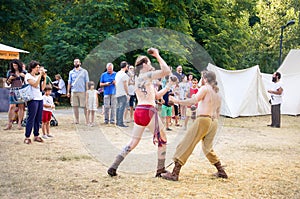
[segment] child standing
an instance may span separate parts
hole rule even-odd
[[[55,107],[52,96],[50,96],[52,90],[51,86],[46,86],[44,90],[43,100],[43,104],[42,121],[42,131],[43,135],[42,137],[43,139],[47,139],[53,137],[50,133],[50,121],[52,116],[52,112]]]
[[[186,114],[185,122],[184,127],[185,131],[187,129],[188,121],[190,117],[194,122],[196,116],[196,112],[197,104],[190,106],[187,107]],[[192,81],[192,87],[190,89],[189,94],[189,98],[193,98],[191,97],[196,94],[198,91],[198,81],[195,77]]]
[[[98,93],[96,89],[95,91],[95,86],[93,81],[89,81],[91,82],[88,82],[88,89],[86,93],[87,111],[87,121],[89,122],[88,124],[89,126],[93,126],[95,125],[94,120],[95,111],[97,111],[98,105]]]
[[[172,107],[174,104],[169,103],[169,97],[171,93],[172,95],[172,90],[168,89],[170,90],[166,92],[163,96],[162,112],[161,115],[164,121],[166,126],[166,130],[169,131],[173,130],[169,128],[169,127],[171,123],[172,111]]]

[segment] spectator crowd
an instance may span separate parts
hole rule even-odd
[[[25,143],[31,144],[29,137],[33,127],[34,141],[43,141],[39,136],[38,130],[41,125],[44,140],[54,136],[50,135],[49,124],[55,106],[60,105],[63,97],[69,97],[73,111],[74,119],[73,124],[79,124],[79,108],[83,109],[85,120],[85,124],[89,126],[95,126],[95,114],[99,107],[100,102],[104,102],[100,113],[104,115],[104,124],[112,124],[124,128],[128,127],[128,123],[134,122],[134,114],[135,108],[138,102],[135,92],[135,67],[125,61],[120,62],[120,71],[115,71],[113,63],[107,63],[105,72],[100,75],[99,80],[99,86],[89,79],[89,75],[87,70],[81,67],[81,60],[76,58],[74,61],[74,67],[69,73],[67,83],[65,82],[60,74],[56,74],[53,82],[47,74],[47,69],[39,63],[35,61],[30,62],[27,68],[20,60],[12,60],[9,65],[9,70],[7,73],[7,85],[10,86],[8,121],[4,130],[9,130],[13,127],[13,123],[16,122],[19,130],[22,130],[22,121],[26,120],[26,124]],[[180,64],[172,74],[178,78],[177,84],[170,88],[160,99],[156,99],[156,106],[163,121],[165,126],[165,130],[172,131],[172,127],[181,127],[186,129],[189,119],[195,120],[195,106],[185,106],[174,103],[169,97],[172,96],[177,99],[184,100],[190,98],[198,92],[198,80],[191,74],[185,75]],[[12,90],[20,88],[26,84],[31,85],[36,96],[33,100],[26,103],[15,100],[15,94]],[[154,88],[158,91],[164,88],[169,80],[169,76],[164,77],[153,81]],[[25,107],[27,107],[27,113],[25,117],[25,113]]]

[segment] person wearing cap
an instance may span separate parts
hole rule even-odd
[[[48,75],[47,72],[47,68],[46,70],[44,66],[40,66],[40,70],[44,70],[44,71],[46,74],[46,85],[51,86],[53,85],[51,84],[53,84],[51,79]],[[45,81],[43,79],[42,78],[41,82]]]

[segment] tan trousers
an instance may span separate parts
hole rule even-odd
[[[212,119],[208,117],[198,117],[187,131],[186,134],[183,139],[178,145],[176,149],[176,151],[173,158],[174,161],[179,162],[180,165],[184,165],[196,146],[207,134],[211,125],[212,121]]]
[[[214,120],[213,120],[210,127],[208,132],[202,140],[202,147],[203,153],[204,153],[211,164],[215,164],[215,163],[219,162],[219,159],[215,152],[214,153],[213,146],[213,141],[217,131],[218,127],[218,120],[216,119]]]

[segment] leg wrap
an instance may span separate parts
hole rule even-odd
[[[118,155],[115,160],[111,166],[111,168],[115,169],[116,170],[120,164],[124,159],[124,157],[120,155]]]
[[[131,151],[131,147],[128,145],[124,147],[121,152],[120,154],[124,159]]]

